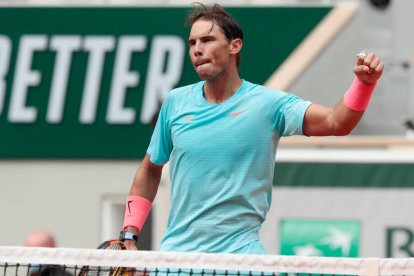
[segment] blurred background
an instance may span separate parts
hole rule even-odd
[[[144,156],[162,100],[172,88],[198,81],[188,58],[187,40],[188,32],[183,21],[193,1],[174,0],[90,0],[86,1],[40,0],[0,0],[0,214],[1,218],[0,245],[23,245],[27,235],[42,228],[54,234],[58,247],[94,248],[103,240],[117,237],[123,221],[124,203],[140,160]],[[349,137],[333,138],[288,137],[282,139],[277,155],[273,188],[273,204],[260,234],[268,253],[309,256],[378,257],[414,257],[414,221],[411,214],[414,209],[414,75],[413,0],[231,0],[219,1],[239,22],[245,33],[240,74],[244,79],[295,94],[312,101],[331,106],[336,104],[352,81],[356,54],[362,50],[374,51],[385,62],[385,70],[363,120]],[[157,250],[165,229],[169,207],[169,181],[167,164],[153,209],[140,238],[142,249]]]

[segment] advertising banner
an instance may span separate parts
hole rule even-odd
[[[145,153],[159,109],[166,94],[175,87],[199,81],[189,60],[187,42],[189,29],[184,24],[189,8],[179,7],[168,8],[118,7],[0,7],[0,158],[142,158]],[[244,29],[245,35],[240,72],[241,77],[253,82],[262,84],[321,20],[330,11],[329,7],[298,8],[276,7],[238,8],[228,9]]]
[[[412,218],[412,210],[414,210],[414,161],[410,152],[403,154],[408,158],[398,158],[399,153],[388,152],[387,158],[380,156],[381,151],[355,151],[347,154],[339,150],[333,151],[336,160],[328,161],[323,159],[324,151],[314,152],[312,161],[281,161],[276,162],[272,205],[263,229],[264,244],[269,252],[286,255],[341,257],[414,257],[414,222]],[[355,155],[354,160],[339,161],[343,156]],[[277,153],[289,159],[282,149]]]

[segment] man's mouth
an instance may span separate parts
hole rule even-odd
[[[207,63],[209,62],[205,60],[203,61],[199,61],[194,64],[196,68],[197,67],[198,67]]]

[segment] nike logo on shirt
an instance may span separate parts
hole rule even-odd
[[[232,112],[231,111],[230,116],[235,117],[236,117],[242,113],[243,113],[248,110],[241,110],[243,111]]]
[[[188,122],[195,118],[197,116],[193,115],[185,115],[187,116],[183,116],[183,120],[186,122]]]

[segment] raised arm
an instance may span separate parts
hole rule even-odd
[[[331,108],[316,104],[312,104],[308,109],[305,115],[303,129],[304,134],[308,136],[332,136],[330,135],[341,136],[348,135],[356,126],[362,117],[367,106],[378,79],[381,77],[384,67],[383,63],[374,53],[366,52],[357,56],[356,64],[354,68],[355,79],[343,98],[338,103],[335,107]]]
[[[137,249],[136,242],[130,237],[131,233],[138,235],[152,206],[152,202],[156,195],[160,181],[163,167],[155,164],[150,161],[150,156],[147,154],[140,165],[134,178],[126,204],[125,212],[125,216],[123,228],[127,233],[123,233],[126,235],[125,244],[128,249]]]

